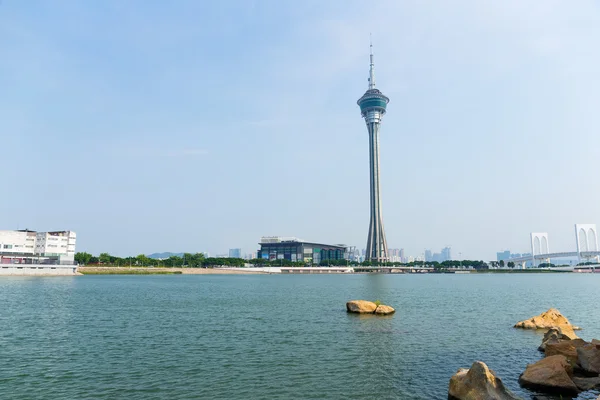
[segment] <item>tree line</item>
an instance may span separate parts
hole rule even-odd
[[[101,253],[98,257],[86,252],[79,252],[75,254],[75,261],[81,265],[98,265],[124,267],[128,266],[147,267],[172,267],[207,268],[217,266],[243,267],[248,261],[238,258],[222,258],[206,257],[201,253],[185,253],[181,256],[172,255],[168,258],[162,259],[158,259],[150,258],[143,254],[133,257],[119,257],[111,255],[108,253]]]
[[[185,253],[181,256],[173,255],[165,259],[154,259],[142,254],[136,256],[124,257],[113,256],[108,253],[101,253],[98,257],[86,252],[77,252],[74,260],[81,265],[99,265],[124,267],[128,266],[145,267],[174,267],[207,268],[219,266],[243,267],[248,264],[256,266],[298,267],[307,266],[307,263],[282,259],[270,260],[259,258],[248,260],[237,258],[224,258],[206,257],[201,253]],[[319,266],[390,266],[427,267],[442,270],[452,268],[488,269],[490,267],[505,267],[504,261],[486,263],[480,260],[452,260],[440,262],[434,261],[415,261],[407,263],[395,262],[385,262],[381,263],[369,261],[360,262],[345,260],[325,260],[320,261]],[[509,262],[505,265],[510,268],[515,268],[514,262]]]

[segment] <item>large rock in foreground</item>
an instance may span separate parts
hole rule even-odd
[[[374,313],[378,306],[373,302],[362,300],[353,300],[346,303],[347,311],[354,313]]]
[[[471,369],[461,369],[451,378],[449,383],[448,398],[450,400],[518,400],[519,399],[504,386],[500,378],[497,377],[493,371],[489,369],[485,363],[477,361],[472,364]]]
[[[571,339],[576,339],[577,337],[573,331],[574,330],[579,330],[580,328],[572,325],[557,309],[552,308],[547,311],[539,315],[526,320],[521,321],[514,325],[515,328],[530,329],[541,329],[560,328],[562,335],[568,336]]]
[[[572,374],[572,367],[565,356],[561,355],[554,355],[545,358],[533,364],[529,364],[524,372],[519,378],[519,382],[521,386],[549,393],[555,393],[576,394],[579,390],[571,378]]]

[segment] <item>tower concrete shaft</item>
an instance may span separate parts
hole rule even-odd
[[[380,192],[380,153],[379,136],[381,120],[386,111],[389,98],[382,94],[375,86],[374,68],[372,46],[371,44],[370,61],[369,85],[366,93],[357,102],[361,109],[361,114],[365,121],[367,126],[369,137],[370,184],[370,222],[366,253],[366,260],[378,262],[384,262],[389,261],[389,257],[388,248],[383,223]]]

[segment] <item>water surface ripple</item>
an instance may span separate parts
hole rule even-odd
[[[520,389],[516,380],[527,364],[539,358],[540,333],[513,329],[512,324],[554,306],[584,330],[579,333],[585,339],[600,338],[600,274],[426,275],[272,275],[92,276],[44,278],[4,277],[0,280],[0,391],[2,398],[21,399],[413,399],[417,400],[446,399],[448,381],[458,368],[470,366],[475,359],[485,361],[513,391],[530,400],[533,393]],[[393,317],[352,316],[345,312],[345,301],[356,298],[377,299],[398,309]],[[579,398],[594,398],[591,392]]]

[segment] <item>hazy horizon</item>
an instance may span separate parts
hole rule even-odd
[[[123,256],[161,252],[193,252],[226,253],[230,247],[255,252],[261,236],[294,236],[310,241],[366,247],[369,218],[369,176],[367,131],[356,101],[367,89],[369,32],[373,38],[377,87],[391,99],[381,127],[381,187],[383,216],[388,245],[414,256],[451,245],[454,258],[493,260],[497,251],[529,252],[529,232],[549,232],[549,251],[575,251],[574,223],[600,223],[597,176],[600,118],[600,55],[595,51],[600,38],[600,6],[596,1],[488,2],[460,0],[444,4],[412,0],[369,2],[333,0],[329,2],[223,1],[217,2],[19,1],[0,1],[0,127],[5,190],[0,202],[2,229],[71,230],[78,232],[77,250]]]

